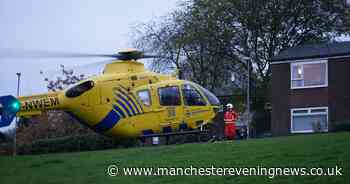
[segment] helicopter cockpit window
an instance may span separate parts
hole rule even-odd
[[[179,89],[177,86],[171,86],[167,87],[163,87],[158,89],[159,98],[160,102],[160,105],[165,106],[174,106],[181,105],[181,101]]]
[[[73,87],[66,92],[66,96],[70,98],[77,97],[81,95],[94,87],[94,82],[92,81],[88,81],[84,82],[78,85]]]
[[[184,99],[184,101],[185,105],[190,106],[205,106],[206,104],[205,100],[204,99],[200,94],[197,89],[196,89],[192,86],[188,84],[184,84],[182,88]]]
[[[150,94],[148,90],[144,90],[140,91],[137,93],[139,98],[144,105],[149,106],[151,105],[151,99]]]
[[[212,93],[208,90],[198,85],[196,85],[204,94],[208,100],[211,105],[216,106],[220,106],[221,104],[219,99]]]

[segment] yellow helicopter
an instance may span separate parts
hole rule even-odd
[[[211,123],[220,107],[220,102],[216,96],[206,89],[195,83],[184,80],[180,80],[173,76],[160,74],[145,70],[144,64],[137,61],[138,59],[155,57],[154,56],[144,55],[142,52],[132,49],[109,55],[72,55],[72,57],[96,56],[111,57],[116,59],[106,65],[102,75],[91,77],[85,80],[81,81],[69,88],[61,91],[31,96],[23,96],[16,98],[12,96],[6,96],[0,97],[0,127],[9,126],[16,116],[21,117],[30,117],[38,115],[45,111],[54,110],[62,110],[68,113],[95,131],[108,136],[117,137],[138,137],[148,135],[190,130],[198,128]]]

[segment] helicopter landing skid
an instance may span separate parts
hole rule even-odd
[[[153,139],[153,137],[165,137],[165,144],[168,145],[169,143],[170,137],[175,136],[181,135],[185,135],[194,134],[196,137],[198,142],[202,142],[201,141],[200,135],[204,134],[208,134],[210,132],[207,130],[190,130],[188,131],[181,131],[165,133],[160,133],[144,135],[140,136],[139,138],[141,141],[143,145],[145,145],[148,139]]]

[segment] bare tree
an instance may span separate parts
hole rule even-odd
[[[226,38],[232,35],[229,31],[221,31],[221,26],[215,23],[217,20],[213,18],[212,23],[210,27],[206,26],[207,16],[200,8],[195,8],[199,11],[195,11],[191,3],[184,3],[181,10],[176,11],[161,19],[139,26],[136,33],[137,37],[135,41],[135,46],[162,56],[161,58],[157,58],[152,64],[152,69],[165,71],[173,67],[179,71],[179,78],[192,80],[212,90],[221,86],[224,78],[227,78],[229,70],[236,69],[234,60],[234,56],[229,58],[223,53],[225,49],[225,44],[229,44],[231,38]],[[209,6],[207,10],[212,10]],[[225,34],[224,39],[221,34]]]
[[[180,19],[183,15],[183,11],[176,11],[166,16],[162,17],[162,19],[153,21],[143,24],[137,26],[135,32],[136,38],[134,41],[134,46],[148,52],[161,56],[162,57],[155,58],[151,66],[152,70],[159,72],[162,72],[171,70],[174,68],[179,71],[179,79],[183,78],[182,72],[185,66],[183,59],[182,46],[183,29]]]
[[[312,0],[308,1],[300,0],[239,0],[235,1],[225,0],[212,1],[208,0],[187,0],[175,11],[161,20],[157,20],[139,27],[137,46],[153,50],[158,54],[165,56],[162,62],[162,66],[172,64],[188,73],[187,77],[211,89],[219,88],[223,85],[220,84],[228,70],[235,70],[242,75],[246,73],[248,61],[252,63],[250,70],[258,85],[264,92],[264,96],[268,96],[268,86],[271,74],[269,63],[272,57],[284,49],[306,43],[315,43],[332,41],[337,36],[343,34],[349,34],[349,9],[345,7],[343,0]],[[154,61],[155,65],[159,66],[160,62]]]
[[[85,79],[85,75],[83,74],[77,74],[79,75],[74,74],[74,73],[73,69],[65,69],[65,67],[64,65],[60,65],[60,67],[61,75],[54,79],[50,79],[47,77],[44,78],[45,82],[47,82],[47,87],[48,91],[52,91],[54,92],[58,90],[62,90],[73,84]],[[40,71],[40,74],[44,75],[44,71]]]

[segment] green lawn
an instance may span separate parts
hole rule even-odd
[[[302,135],[276,138],[254,139],[243,141],[229,141],[213,143],[190,144],[178,145],[113,150],[72,153],[25,156],[4,156],[0,157],[0,184],[15,183],[27,184],[52,183],[70,183],[74,184],[83,183],[164,183],[214,183],[218,184],[225,183],[343,183],[350,183],[350,133],[333,133],[332,134]],[[109,164],[115,164],[121,167],[188,167],[192,166],[203,167],[243,167],[254,167],[258,166],[273,167],[333,167],[337,165],[342,168],[343,176],[277,176],[271,180],[266,176],[121,176],[111,177],[107,175],[106,171]]]

